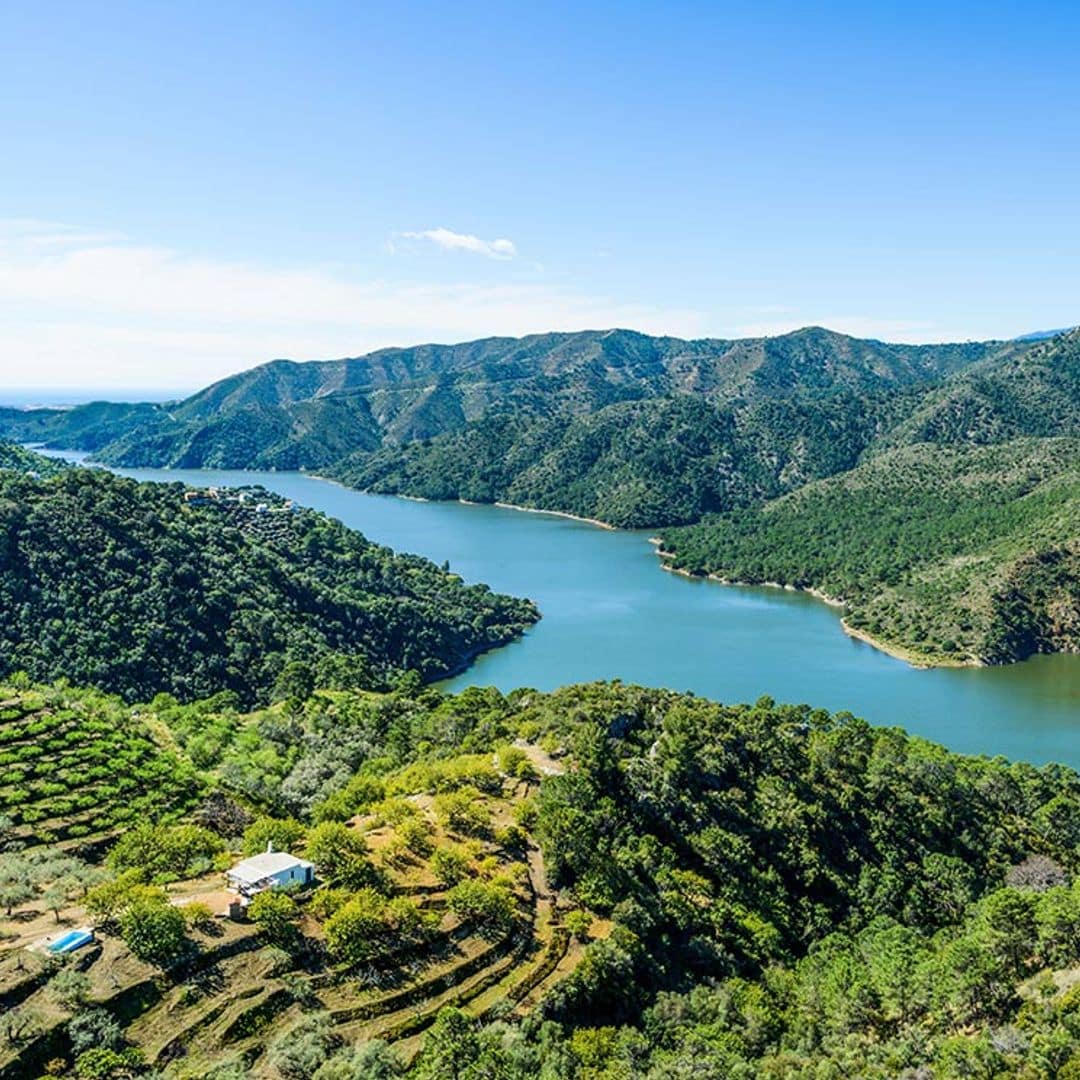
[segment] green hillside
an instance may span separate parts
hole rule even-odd
[[[191,808],[202,784],[188,760],[159,744],[144,720],[113,699],[92,691],[78,691],[66,687],[30,688],[23,683],[0,687],[0,851],[63,841],[86,840],[147,819],[167,820]]]
[[[27,474],[42,478],[56,475],[69,467],[65,462],[36,453],[11,442],[0,441],[0,470],[4,470]]]
[[[766,506],[728,513],[684,529],[662,531],[662,558],[673,568],[751,583],[772,582],[817,590],[846,602],[845,622],[853,629],[921,661],[1003,663],[1041,652],[1080,651],[1080,442],[1072,439],[1017,440],[992,447],[940,447],[918,445],[884,453],[844,475],[821,481]]]
[[[62,449],[73,449],[95,452],[133,428],[153,425],[162,413],[162,407],[154,404],[140,404],[93,402],[68,409],[44,407],[31,409],[0,407],[0,435],[22,442],[43,444]]]
[[[37,681],[62,677],[142,701],[163,690],[191,700],[228,688],[248,702],[291,691],[289,679],[313,677],[379,686],[406,669],[430,679],[462,668],[476,653],[513,639],[539,616],[530,602],[493,594],[485,585],[470,586],[422,558],[392,553],[320,514],[291,507],[265,492],[223,493],[218,499],[188,491],[181,485],[140,484],[97,470],[71,468],[48,480],[0,471],[0,671],[26,670]]]
[[[755,503],[789,491],[812,479],[850,468],[895,412],[897,404],[881,396],[838,391],[821,400],[765,399],[738,409],[718,407],[700,398],[684,395],[610,405],[586,416],[544,418],[505,412],[431,440],[353,456],[326,471],[351,486],[382,493],[503,502],[572,513],[626,528],[696,521],[709,512]]]
[[[968,757],[849,716],[778,704],[722,705],[682,693],[594,683],[543,694],[472,689],[460,694],[319,692],[246,715],[224,698],[186,706],[162,697],[138,720],[111,713],[118,731],[147,724],[200,760],[215,793],[177,824],[152,811],[126,826],[112,850],[37,848],[0,853],[0,884],[11,915],[0,919],[0,1078],[30,1075],[305,1078],[369,1077],[600,1080],[681,1077],[1067,1077],[1080,1063],[1080,1004],[1074,984],[1080,957],[1080,778],[1071,770]],[[316,886],[264,895],[241,923],[218,917],[224,868],[271,841],[314,862]],[[90,922],[98,941],[68,965],[46,964],[24,948],[40,936]],[[20,724],[92,703],[68,692],[5,690]],[[325,777],[315,799],[292,801],[312,783],[289,783],[301,774]],[[41,763],[61,772],[66,751],[44,742]]]
[[[302,364],[278,361],[229,378],[169,406],[89,406],[65,411],[0,412],[0,434],[91,450],[104,463],[131,466],[309,468],[373,490],[428,496],[509,501],[592,516],[627,526],[694,521],[705,513],[766,498],[853,465],[866,448],[914,409],[919,392],[964,369],[1031,347],[997,342],[956,345],[911,346],[859,340],[816,327],[773,338],[686,341],[611,330],[386,350],[356,359]]]
[[[886,443],[930,442],[946,444],[968,443],[981,444],[995,443],[1022,436],[1080,435],[1080,328],[1025,349],[979,362],[924,397],[917,409],[891,433]]]

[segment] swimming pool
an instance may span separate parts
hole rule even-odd
[[[85,929],[78,929],[66,933],[48,946],[48,951],[55,954],[71,952],[93,941],[93,932]]]

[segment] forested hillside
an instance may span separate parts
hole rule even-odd
[[[0,441],[0,470],[7,470],[42,477],[54,476],[69,467],[66,462],[35,453],[11,442]]]
[[[989,444],[1023,436],[1080,435],[1080,328],[1025,349],[977,363],[939,388],[927,394],[913,414],[888,437],[887,443],[930,442],[944,444]]]
[[[615,330],[386,350],[356,359],[302,364],[278,361],[226,379],[184,401],[166,406],[89,406],[69,411],[0,412],[0,434],[90,450],[105,463],[133,466],[317,469],[360,488],[433,497],[512,501],[596,517],[621,525],[656,525],[697,520],[702,514],[767,498],[853,465],[868,447],[912,411],[922,390],[963,369],[1031,347],[1008,343],[914,346],[862,341],[815,327],[774,338],[684,341]]]
[[[231,689],[250,702],[287,692],[292,660],[317,667],[324,684],[382,685],[407,669],[429,679],[458,669],[479,652],[513,639],[539,616],[530,602],[493,594],[485,585],[472,585],[418,557],[395,554],[320,514],[292,507],[262,491],[223,492],[217,497],[185,490],[182,485],[139,484],[99,470],[69,469],[49,480],[0,470],[0,671],[26,670],[35,680],[65,678],[140,701],[166,690],[188,700]]]
[[[186,706],[164,695],[115,730],[152,728],[198,765],[210,794],[179,823],[153,813],[123,828],[111,852],[37,847],[0,853],[0,892],[13,916],[0,924],[13,952],[0,953],[0,1076],[53,1075],[186,1078],[497,1077],[503,1080],[666,1080],[670,1077],[1074,1077],[1080,1067],[1080,1009],[1074,983],[1080,956],[1080,779],[1072,770],[966,757],[847,715],[778,704],[724,705],[667,691],[594,683],[545,694],[472,689],[451,698],[413,684],[390,694],[308,691],[249,715],[228,695]],[[244,923],[212,918],[224,866],[272,842],[316,863],[317,886],[263,895]],[[29,723],[99,715],[120,705],[26,686],[0,690],[16,749]],[[77,964],[49,965],[20,949],[29,928],[74,925],[91,918],[99,941]],[[44,742],[35,769],[60,773],[69,747]],[[86,728],[83,753],[90,758],[107,731]]]
[[[662,558],[673,568],[751,583],[772,582],[816,590],[845,601],[848,626],[922,661],[1003,663],[1041,652],[1080,651],[1080,442],[1073,439],[1021,440],[988,447],[941,447],[918,445],[881,454],[848,473],[810,485],[763,507],[729,512],[691,527],[661,532]]]

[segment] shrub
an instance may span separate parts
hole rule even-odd
[[[430,867],[437,880],[445,886],[451,886],[456,884],[468,875],[470,867],[470,860],[466,852],[456,845],[451,847],[441,847],[435,850],[430,861]]]
[[[297,905],[291,897],[279,891],[273,890],[264,890],[253,897],[248,907],[248,915],[270,940],[280,942],[288,940],[295,932],[294,922],[298,913]]]
[[[304,827],[297,821],[291,818],[281,819],[269,817],[260,817],[250,824],[243,832],[242,851],[245,856],[255,855],[266,850],[268,844],[272,843],[275,849],[281,851],[291,851],[298,846],[304,835]]]
[[[135,955],[146,961],[163,966],[181,954],[187,944],[185,919],[181,911],[167,902],[159,899],[141,899],[131,904],[120,916],[121,932],[125,942]]]
[[[568,931],[581,942],[587,941],[593,921],[593,915],[583,910],[577,909],[567,913],[564,922]]]

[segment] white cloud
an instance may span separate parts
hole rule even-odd
[[[515,245],[511,240],[503,238],[488,241],[471,234],[458,233],[443,227],[438,227],[433,229],[405,232],[400,235],[407,239],[428,241],[445,250],[466,252],[483,255],[496,260],[509,260],[514,258],[517,253]]]
[[[45,222],[0,222],[0,388],[57,386],[193,387],[275,357],[306,359],[357,355],[378,347],[559,330],[629,326],[648,332],[699,336],[705,328],[701,314],[692,310],[633,305],[549,283],[455,284],[363,278],[347,266],[277,267],[202,257]]]

